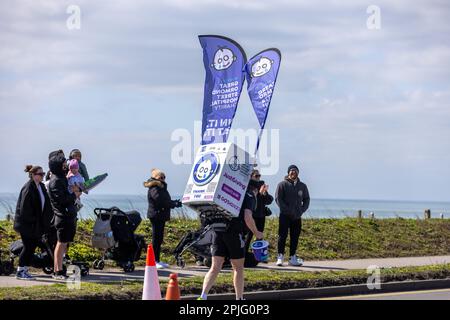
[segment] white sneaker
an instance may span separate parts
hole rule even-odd
[[[300,257],[299,259],[296,255],[292,256],[291,256],[289,261],[289,265],[294,266],[302,266],[304,262],[303,261]]]
[[[159,269],[163,269],[166,267],[164,265],[159,262],[156,263],[156,268]]]
[[[162,261],[158,262],[165,268],[169,268],[169,264],[168,264],[164,262],[160,262]]]
[[[278,254],[277,259],[276,265],[278,266],[282,266],[283,264],[283,258],[284,258],[283,254]]]

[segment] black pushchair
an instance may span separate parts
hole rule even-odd
[[[191,231],[184,235],[174,250],[173,253],[175,257],[177,265],[181,268],[185,268],[185,261],[182,255],[189,251],[195,256],[197,260],[201,260],[205,266],[209,268],[212,263],[211,250],[211,246],[215,230],[225,230],[227,227],[227,218],[220,214],[202,213],[199,215],[201,223],[201,228],[195,231]],[[254,255],[247,250],[245,258],[245,267],[255,267],[258,263],[255,258]],[[224,267],[226,268],[231,266],[229,259],[225,258]]]
[[[30,266],[34,268],[42,269],[45,274],[52,274],[54,270],[54,257],[53,253],[57,242],[56,231],[53,227],[49,232],[43,235],[38,245],[40,252],[36,252],[33,256]],[[80,268],[80,272],[81,276],[87,276],[89,273],[89,267],[88,263],[84,262],[76,261],[71,261],[66,254],[63,261],[63,271],[67,271],[67,266],[74,265]],[[9,248],[10,252],[10,260],[13,267],[14,261],[21,253],[23,249],[23,244],[21,240],[17,240],[10,244]]]
[[[92,243],[94,247],[102,250],[103,254],[101,258],[94,261],[93,265],[94,269],[103,270],[105,260],[113,260],[126,272],[133,272],[135,268],[134,261],[138,261],[141,257],[143,251],[146,247],[144,236],[140,235],[134,233],[140,224],[142,220],[140,213],[136,211],[125,212],[116,207],[108,208],[97,208],[93,210],[98,219],[94,226]]]

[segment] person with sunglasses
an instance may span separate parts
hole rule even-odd
[[[163,241],[164,235],[165,223],[170,220],[170,215],[171,209],[182,206],[181,201],[179,200],[171,200],[171,197],[167,189],[166,176],[160,169],[153,169],[151,173],[151,178],[144,183],[144,187],[148,188],[148,210],[147,215],[152,224],[152,242],[155,255],[156,265],[157,269],[167,268],[169,264],[160,261],[161,246]]]
[[[22,280],[32,280],[33,276],[29,272],[28,268],[30,265],[36,248],[39,244],[42,237],[51,227],[51,221],[53,217],[53,213],[49,197],[45,187],[42,182],[45,174],[40,166],[27,165],[24,172],[28,173],[29,179],[21,189],[16,208],[14,223],[14,230],[20,234],[23,244],[23,248],[19,258],[19,264],[17,269],[16,278]]]
[[[256,207],[253,213],[253,218],[255,222],[256,227],[260,232],[264,232],[265,227],[266,217],[271,215],[271,211],[268,207],[274,200],[273,196],[269,194],[268,190],[269,188],[261,178],[260,170],[254,169],[251,174],[251,180],[255,181],[258,190],[256,198]],[[250,229],[246,228],[246,252],[248,252],[254,234]],[[249,256],[252,257],[252,255]]]

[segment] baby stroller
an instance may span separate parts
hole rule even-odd
[[[53,253],[57,242],[56,231],[53,227],[51,231],[43,235],[37,247],[40,248],[40,252],[34,254],[31,263],[30,267],[42,269],[45,274],[53,274],[54,270],[54,257]],[[67,266],[72,265],[79,267],[81,276],[87,276],[89,273],[89,267],[88,263],[84,262],[76,261],[71,262],[66,254],[63,261],[63,271],[67,271]],[[23,249],[23,244],[21,240],[17,240],[10,244],[9,248],[10,252],[10,260],[13,267],[14,265],[14,261],[21,253]]]
[[[138,235],[134,233],[140,224],[142,220],[139,212],[135,211],[124,212],[115,206],[108,209],[104,208],[97,208],[93,210],[97,218],[93,229],[92,246],[103,251],[102,258],[94,261],[93,265],[94,269],[103,270],[105,260],[113,260],[126,272],[133,272],[135,268],[134,262],[139,260],[143,251],[146,247],[144,236]]]
[[[227,224],[229,218],[219,214],[214,214],[210,212],[203,212],[199,215],[201,223],[201,227],[199,230],[188,232],[180,241],[174,250],[173,253],[175,257],[177,265],[181,268],[185,268],[185,261],[182,255],[186,252],[190,252],[198,259],[203,259],[203,264],[209,268],[212,263],[211,249],[212,239],[215,230],[226,230]],[[255,267],[258,263],[254,257],[253,253],[246,252],[245,261],[245,267]],[[228,258],[225,258],[224,267],[226,268],[232,266]]]

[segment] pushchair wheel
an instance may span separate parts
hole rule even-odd
[[[135,269],[135,265],[132,263],[128,263],[124,265],[123,268],[124,272],[133,272]]]
[[[82,268],[81,271],[81,276],[85,276],[89,275],[89,267],[85,266],[87,267]]]
[[[204,266],[208,267],[209,268],[211,267],[212,263],[212,259],[208,257],[206,258],[204,258]]]
[[[0,264],[3,266],[1,266],[2,270],[1,270],[0,274],[2,273],[7,276],[13,273],[14,271],[14,266],[12,261],[6,261]]]
[[[43,272],[48,275],[53,274],[53,267],[46,267],[42,268]]]
[[[94,269],[101,270],[105,269],[104,268],[104,261],[102,260],[95,260],[93,264]]]
[[[177,263],[176,261],[178,267],[183,268],[185,267],[185,261],[182,259],[177,259]]]

